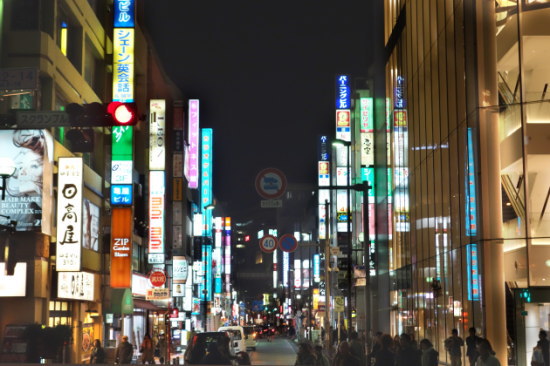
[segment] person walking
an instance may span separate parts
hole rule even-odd
[[[539,340],[533,350],[531,362],[531,366],[544,366],[544,359],[541,345],[540,340]]]
[[[542,353],[544,360],[544,365],[546,366],[550,366],[550,347],[549,342],[547,338],[547,332],[544,330],[540,330],[539,335],[540,346],[542,351]]]
[[[433,348],[433,344],[427,339],[425,338],[420,341],[420,348],[422,352],[421,359],[421,365],[424,366],[438,366],[438,352]]]
[[[315,353],[317,360],[316,366],[330,366],[330,363],[326,355],[324,354],[322,345],[316,345],[315,348]]]
[[[145,335],[142,342],[140,346],[141,360],[142,364],[155,364],[154,357],[154,347],[153,342],[149,334],[145,334]]]
[[[332,366],[342,366],[359,365],[360,361],[356,357],[351,354],[349,343],[347,341],[343,341],[338,345],[338,350],[336,354],[332,363]]]
[[[486,339],[481,338],[477,344],[477,350],[479,354],[478,358],[476,362],[475,366],[501,366],[499,360],[494,356],[494,352],[489,341]]]
[[[366,361],[366,354],[365,350],[364,345],[359,339],[358,333],[354,330],[350,332],[350,350],[352,355],[359,359],[361,365],[365,365]]]
[[[462,366],[461,360],[462,354],[461,347],[465,346],[462,338],[458,336],[458,329],[452,329],[452,335],[444,341],[445,348],[450,356],[451,362],[451,366]]]
[[[381,349],[376,353],[375,359],[374,366],[395,366],[395,355],[393,351],[394,344],[393,340],[390,335],[384,334],[381,338]]]
[[[416,346],[409,334],[404,333],[399,336],[400,347],[396,355],[396,366],[421,366],[421,352]]]
[[[316,356],[310,343],[308,342],[302,342],[299,344],[299,348],[296,361],[294,366],[315,366],[317,361]]]
[[[106,356],[104,348],[101,345],[100,339],[96,339],[94,342],[92,351],[91,352],[90,360],[90,364],[104,364]]]
[[[128,341],[128,336],[124,335],[121,339],[121,341],[117,347],[115,353],[115,364],[129,364],[132,362],[133,352],[133,346]]]
[[[477,350],[477,344],[482,338],[476,335],[476,329],[475,327],[471,327],[470,329],[469,327],[469,335],[466,339],[466,343],[467,349],[466,354],[469,360],[469,362],[470,366],[475,366],[475,362],[476,362],[479,355],[478,351]]]

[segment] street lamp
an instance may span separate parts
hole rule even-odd
[[[6,184],[8,178],[14,175],[16,169],[15,164],[11,158],[4,157],[0,157],[0,176],[2,179],[2,185],[0,188],[2,191],[1,199],[4,200],[5,198],[5,192],[7,188]]]

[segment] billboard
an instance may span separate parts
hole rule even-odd
[[[198,188],[199,168],[199,100],[193,99],[189,101],[188,119],[189,131],[188,129],[189,148],[186,160],[188,162],[185,167],[186,172],[186,176],[189,180],[188,187],[194,189]]]
[[[90,249],[95,251],[99,251],[98,238],[99,240],[99,227],[100,211],[99,207],[92,203],[87,199],[83,199],[82,226],[82,244],[83,248]]]
[[[149,135],[149,170],[165,170],[165,125],[166,103],[163,99],[150,100]]]
[[[149,253],[164,253],[164,221],[165,199],[165,171],[150,171],[150,178],[149,187],[150,191],[149,198]]]
[[[133,211],[131,207],[113,207],[111,214],[111,248],[110,257],[111,261],[110,278],[112,288],[130,288],[132,276],[132,233]]]
[[[135,32],[133,28],[114,28],[113,51],[113,100],[123,102],[134,102],[134,54]]]
[[[57,234],[56,257],[56,271],[80,271],[81,267],[82,227],[83,173],[83,159],[80,157],[60,157],[58,160],[58,186],[57,209]]]
[[[14,174],[6,180],[5,199],[0,201],[0,212],[17,222],[16,231],[41,231],[46,234],[51,234],[51,221],[50,216],[53,211],[52,204],[52,190],[53,140],[50,134],[45,130],[0,130],[0,144],[2,148],[0,152],[0,158],[11,160],[16,168]]]
[[[82,272],[58,272],[58,281],[57,296],[60,298],[91,301],[95,301],[94,294],[94,276],[92,273]]]

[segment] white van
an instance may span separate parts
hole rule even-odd
[[[242,326],[223,326],[218,329],[218,331],[223,332],[227,332],[229,335],[231,340],[230,345],[236,355],[239,352],[246,352],[245,335],[244,330]]]

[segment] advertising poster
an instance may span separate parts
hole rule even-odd
[[[0,211],[4,215],[9,216],[9,220],[17,221],[16,231],[41,231],[47,234],[51,233],[51,221],[50,217],[52,210],[51,203],[53,140],[50,134],[45,130],[0,130],[0,144],[2,148],[0,152],[0,159],[12,162],[15,168],[14,174],[6,180],[5,200],[0,201]],[[50,206],[43,210],[45,203]],[[42,216],[45,211],[45,217]]]
[[[99,207],[89,201],[89,200],[85,199],[83,201],[83,211],[82,226],[83,224],[82,232],[83,238],[82,244],[83,248],[90,249],[95,251],[99,250],[98,244],[99,232]]]

